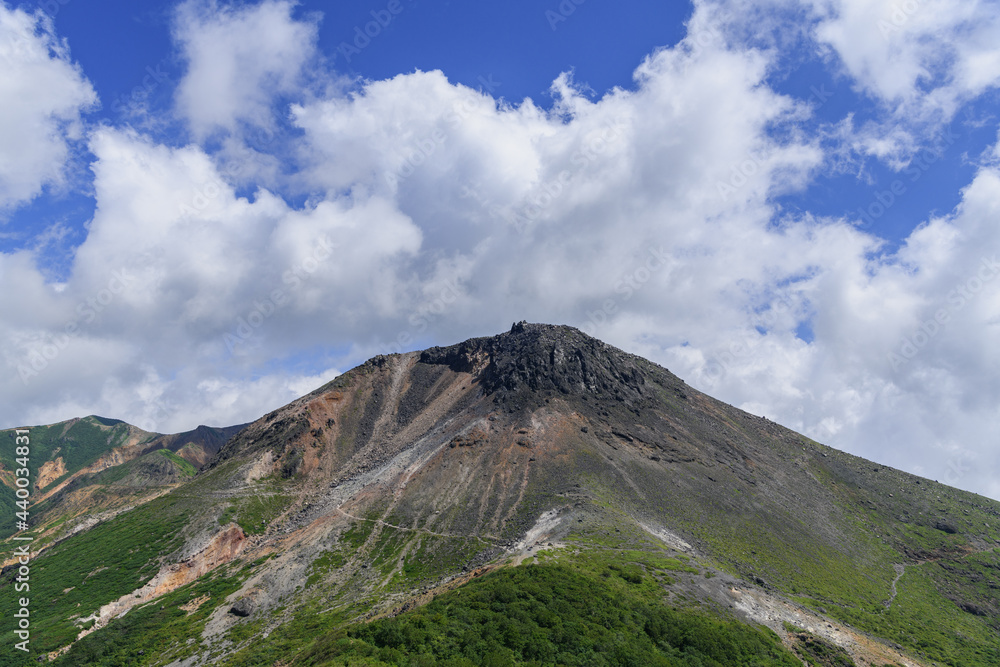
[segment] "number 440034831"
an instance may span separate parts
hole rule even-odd
[[[28,519],[29,496],[30,492],[28,488],[30,481],[29,459],[30,451],[29,446],[30,442],[26,431],[18,430],[15,440],[15,461],[18,466],[15,470],[17,490],[16,494],[18,498],[16,504],[21,511],[17,512],[17,518],[25,523]]]

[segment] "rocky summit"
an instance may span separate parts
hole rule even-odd
[[[86,456],[66,425],[34,428],[68,468],[34,472],[31,536],[31,651],[4,650],[0,664],[212,665],[995,665],[1000,664],[1000,503],[833,450],[779,425],[722,403],[686,385],[668,370],[567,327],[520,322],[508,332],[417,352],[375,357],[315,391],[239,429],[194,432],[187,437],[144,435],[117,421],[90,422]],[[12,600],[18,574],[13,535],[0,585]],[[13,460],[2,458],[0,476],[13,497]],[[16,619],[3,615],[5,636],[12,637]],[[12,504],[4,525],[15,525]]]

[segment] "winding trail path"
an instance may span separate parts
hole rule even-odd
[[[892,582],[891,587],[892,594],[889,600],[885,603],[885,607],[888,611],[897,596],[897,583],[905,573],[906,568],[906,564],[894,564],[893,567],[896,573],[896,576]]]

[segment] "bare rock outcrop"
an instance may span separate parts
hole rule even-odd
[[[238,556],[246,545],[247,538],[242,529],[235,523],[230,523],[211,538],[205,547],[192,556],[178,563],[165,566],[148,582],[142,587],[100,608],[99,612],[81,621],[95,620],[94,626],[81,632],[78,639],[105,625],[112,619],[123,615],[136,606],[172,591],[195,580],[215,568],[231,561]]]

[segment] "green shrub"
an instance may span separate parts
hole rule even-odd
[[[308,665],[352,664],[355,659],[374,657],[387,665],[536,665],[549,664],[589,666],[635,665],[692,666],[788,666],[800,664],[782,647],[777,636],[768,631],[654,603],[634,594],[621,594],[597,576],[583,574],[561,565],[533,565],[499,570],[442,595],[423,607],[396,617],[350,627],[326,636],[300,655],[295,664]],[[626,580],[635,573],[620,567]]]

